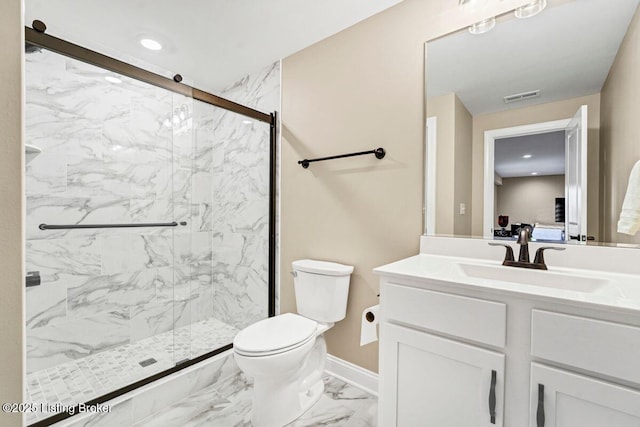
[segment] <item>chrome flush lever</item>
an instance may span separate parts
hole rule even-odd
[[[296,271],[292,271],[290,272],[291,276],[296,277],[297,277],[297,273]]]

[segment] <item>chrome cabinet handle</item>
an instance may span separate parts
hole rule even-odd
[[[497,372],[494,370],[492,370],[491,375],[491,382],[489,396],[489,406],[490,420],[491,424],[495,424],[496,420],[496,395],[495,391],[497,376]]]
[[[544,399],[544,385],[538,383],[538,402],[536,415],[537,427],[544,427],[545,423]]]

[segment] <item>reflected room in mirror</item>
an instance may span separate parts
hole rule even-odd
[[[517,19],[513,12],[497,17],[495,28],[483,34],[473,34],[465,28],[425,44],[426,110],[425,233],[429,235],[474,236],[490,239],[515,239],[520,226],[531,226],[533,240],[553,242],[582,243],[591,242],[640,245],[640,234],[630,235],[618,231],[618,224],[632,168],[640,159],[640,129],[637,118],[640,112],[640,64],[636,59],[640,46],[640,0],[617,0],[614,5],[608,0],[549,0],[546,9],[537,15],[526,19]]]

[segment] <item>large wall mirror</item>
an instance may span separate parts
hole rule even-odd
[[[426,93],[426,115],[425,232],[429,235],[474,236],[495,239],[513,239],[521,226],[530,225],[535,240],[567,243],[602,242],[630,245],[640,245],[640,235],[630,235],[618,232],[618,222],[631,170],[640,157],[640,25],[639,0],[549,0],[546,9],[537,15],[526,19],[517,19],[512,12],[496,18],[496,25],[490,32],[473,35],[467,28],[428,42],[425,47]]]

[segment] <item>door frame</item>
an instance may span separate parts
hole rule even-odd
[[[494,169],[495,141],[497,139],[530,135],[558,131],[564,131],[571,121],[571,117],[566,119],[536,123],[519,126],[489,130],[484,132],[484,195],[483,218],[482,222],[483,226],[483,237],[486,239],[493,239],[494,209],[494,200],[495,196],[494,191],[495,173]]]

